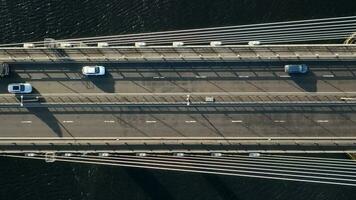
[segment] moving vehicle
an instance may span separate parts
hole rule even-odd
[[[260,45],[262,43],[259,41],[250,41],[249,40],[248,45],[252,46],[256,45]]]
[[[105,67],[103,66],[84,66],[82,69],[82,73],[83,75],[92,76],[105,75]]]
[[[0,63],[0,76],[1,78],[9,75],[10,71],[9,65],[6,63]]]
[[[31,84],[27,83],[13,83],[8,85],[8,92],[11,93],[19,94],[30,93],[32,92],[32,88]]]
[[[284,70],[285,68],[285,72],[291,74],[295,73],[299,73],[304,74],[308,72],[308,66],[304,64],[297,64],[293,65],[285,65]]]

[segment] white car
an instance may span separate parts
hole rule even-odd
[[[105,67],[103,66],[84,66],[82,69],[82,74],[85,75],[90,76],[105,75]]]
[[[27,83],[13,83],[8,85],[8,92],[11,93],[21,93],[19,94],[26,93],[30,93],[32,92],[32,88],[31,84]]]
[[[259,41],[250,41],[249,40],[248,45],[252,46],[256,45],[260,45],[262,43]]]

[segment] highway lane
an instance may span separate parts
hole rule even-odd
[[[111,107],[97,107],[33,108],[0,108],[0,137],[127,137],[356,137],[356,106],[284,107],[230,107],[224,107],[220,108],[208,107],[197,108],[193,107]]]
[[[120,93],[143,92],[150,93],[154,92],[158,93],[165,92],[273,92],[277,91],[282,92],[345,92],[356,91],[355,86],[356,63],[350,62],[310,63],[311,72],[306,75],[300,75],[290,76],[283,71],[283,62],[274,62],[272,63],[202,63],[195,65],[188,63],[185,65],[181,63],[175,64],[170,63],[148,64],[137,63],[125,64],[121,63],[111,64],[105,64],[108,72],[106,76],[89,78],[85,77],[81,74],[81,64],[48,64],[44,65],[38,64],[27,65],[23,64],[12,65],[13,74],[9,77],[1,80],[0,89],[0,93],[6,93],[6,87],[8,83],[19,82],[28,82],[32,84],[38,93]]]

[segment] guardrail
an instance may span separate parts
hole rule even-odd
[[[22,48],[16,47],[10,48],[0,48],[0,62],[7,62],[11,63],[18,62],[32,63],[37,62],[129,62],[166,61],[178,61],[182,62],[187,61],[249,61],[253,60],[280,61],[280,60],[293,61],[308,60],[306,61],[323,60],[352,60],[356,58],[356,45],[260,45],[251,46],[245,45],[231,45],[227,46],[219,46],[215,47],[209,46],[185,46],[181,47],[163,46],[135,47],[107,47],[103,48],[93,47],[50,48],[45,48],[41,47],[35,48]]]
[[[185,137],[129,137],[87,138],[82,137],[80,138],[31,138],[28,137],[24,138],[0,138],[0,153],[52,152],[76,152],[89,153],[104,152],[127,153],[149,152],[154,153],[170,153],[175,152],[198,153],[218,152],[239,153],[258,152],[281,153],[340,153],[345,152],[352,153],[356,152],[356,137]]]

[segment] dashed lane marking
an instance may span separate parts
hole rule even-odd
[[[320,123],[328,123],[330,121],[328,120],[318,120],[315,122]]]
[[[105,120],[104,123],[115,123],[115,121],[113,120]]]
[[[233,120],[230,122],[235,123],[242,123],[244,121],[240,120]]]
[[[285,123],[287,121],[281,120],[274,120],[275,123]]]
[[[322,75],[322,77],[331,78],[336,77],[334,75],[330,74],[325,74],[327,75]]]
[[[63,123],[74,123],[74,121],[63,121]]]
[[[25,124],[29,124],[33,122],[31,121],[21,121],[21,123]]]
[[[191,120],[189,121],[185,121],[185,123],[196,123],[196,121],[195,120]]]
[[[145,122],[148,123],[156,123],[158,121],[154,121],[150,120],[152,121],[149,120]]]

